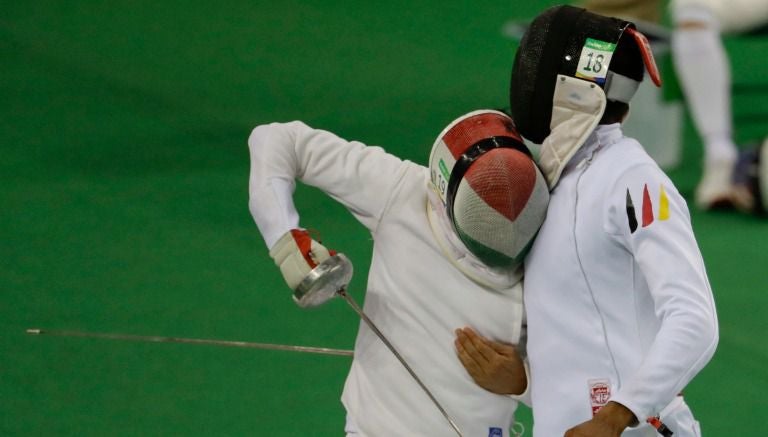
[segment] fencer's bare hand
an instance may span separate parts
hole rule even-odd
[[[614,402],[609,402],[592,419],[566,431],[564,437],[619,437],[626,428],[636,422],[634,414],[628,409],[622,405]]]
[[[594,418],[566,431],[564,437],[618,437],[621,435],[621,431],[603,421]]]
[[[522,360],[515,346],[490,340],[480,335],[470,328],[464,328],[455,330],[456,337],[455,345],[459,359],[470,375],[477,384],[488,391],[499,394],[522,394],[527,387],[527,380]]]

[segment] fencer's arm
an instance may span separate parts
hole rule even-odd
[[[566,431],[563,437],[620,437],[624,430],[628,427],[637,423],[634,413],[624,406],[616,402],[610,401],[591,419],[576,426]]]
[[[404,162],[395,156],[388,154],[381,148],[343,139],[327,131],[312,128],[299,121],[286,123],[274,123],[258,126],[252,132],[248,141],[251,161],[249,185],[249,209],[268,247],[272,247],[277,240],[289,230],[299,228],[299,216],[292,199],[296,180],[318,188],[342,204],[369,229],[374,230],[385,208],[395,185],[404,170]]]
[[[645,164],[633,168],[616,184],[611,197],[614,201],[613,217],[607,221],[609,228],[622,231],[615,233],[615,240],[632,252],[651,293],[657,319],[660,323],[657,334],[632,378],[622,382],[622,388],[611,398],[630,409],[640,421],[655,415],[675,397],[707,363],[713,355],[718,341],[718,326],[713,296],[706,273],[702,257],[694,236],[686,203],[669,180],[657,167]],[[625,198],[627,186],[647,187],[649,199],[655,199],[657,208],[661,208],[662,186],[667,204],[663,219],[657,219],[631,233],[626,224]]]
[[[268,248],[272,248],[278,240],[290,230],[299,228],[299,216],[292,198],[295,188],[295,180],[298,172],[296,160],[292,153],[295,137],[288,126],[282,128],[273,124],[257,126],[252,132],[248,141],[250,156],[249,198],[249,210]]]

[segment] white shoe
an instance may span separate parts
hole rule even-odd
[[[702,177],[697,186],[695,192],[695,203],[698,208],[702,210],[707,210],[733,207],[733,184],[732,179],[734,162],[730,160],[719,160],[705,163]]]

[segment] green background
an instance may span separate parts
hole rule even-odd
[[[0,1],[0,318],[0,435],[48,436],[159,435],[343,435],[344,413],[339,398],[350,359],[285,352],[25,335],[27,327],[221,339],[351,348],[359,321],[340,300],[308,312],[295,306],[250,217],[247,204],[248,134],[256,124],[297,119],[370,144],[379,144],[402,157],[424,163],[434,136],[453,118],[474,108],[507,106],[508,77],[515,46],[500,30],[508,19],[527,19],[554,2],[284,1]],[[717,301],[721,326],[720,346],[713,360],[685,391],[706,435],[768,435],[765,422],[768,355],[765,270],[766,222],[743,214],[691,212]],[[346,253],[355,262],[356,272],[350,290],[362,302],[371,239],[347,212],[315,190],[300,186],[296,195],[304,226],[320,230],[327,244]],[[747,83],[735,100],[739,141],[764,136],[767,104]],[[735,77],[743,73],[759,82],[767,70],[768,60],[748,50],[768,51],[765,41],[733,42]],[[684,164],[670,173],[689,200],[700,169],[698,140],[686,119]],[[520,419],[529,425],[530,413],[522,408]]]

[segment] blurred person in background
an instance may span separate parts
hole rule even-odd
[[[669,5],[674,27],[672,42],[673,61],[693,120],[704,147],[702,175],[695,192],[695,205],[704,210],[721,207],[738,206],[751,201],[734,191],[733,172],[740,152],[734,141],[731,105],[731,71],[728,55],[723,45],[721,35],[748,32],[768,24],[768,0],[671,0]]]

